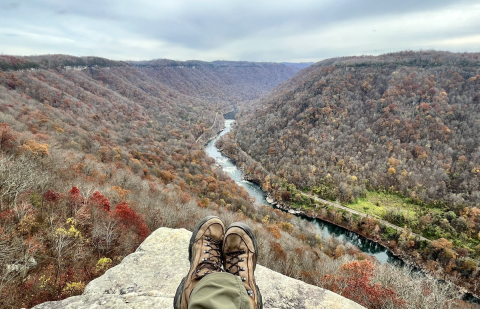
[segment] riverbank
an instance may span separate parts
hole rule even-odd
[[[442,276],[425,268],[425,265],[417,260],[410,254],[401,250],[391,248],[389,242],[377,237],[371,237],[366,234],[360,233],[348,226],[344,225],[340,225],[327,217],[316,216],[309,212],[304,210],[299,210],[291,207],[286,204],[275,199],[268,193],[266,195],[266,199],[275,208],[299,216],[303,216],[312,219],[322,220],[343,228],[360,236],[368,239],[380,245],[386,249],[397,258],[403,262],[405,267],[410,267],[413,271],[421,272],[426,275],[441,281],[447,281],[457,286],[464,295],[464,299],[476,303],[480,303],[480,295],[477,295],[467,288],[459,285],[446,275]]]
[[[475,294],[474,292],[466,287],[461,286],[457,283],[449,276],[444,273],[444,276],[438,273],[431,271],[426,268],[424,263],[420,260],[421,256],[414,257],[411,253],[396,249],[391,247],[389,242],[377,237],[371,237],[364,233],[360,233],[357,231],[346,225],[340,225],[327,217],[321,217],[304,210],[300,210],[290,207],[287,203],[281,202],[275,199],[267,192],[267,200],[276,208],[289,213],[296,215],[304,216],[308,218],[322,220],[343,228],[351,232],[355,233],[376,243],[382,246],[405,264],[404,266],[412,268],[415,271],[419,271],[426,275],[431,276],[437,280],[450,282],[459,288],[464,295],[464,298],[475,303],[480,303],[480,295]]]
[[[431,247],[431,250],[437,250],[435,246],[429,246],[430,241],[413,234],[409,230],[398,227],[394,228],[383,225],[375,218],[366,215],[360,216],[347,215],[344,210],[338,210],[328,205],[324,205],[313,209],[297,209],[287,202],[281,200],[278,187],[272,188],[270,183],[266,180],[269,175],[259,163],[255,161],[233,141],[227,135],[217,142],[218,149],[227,157],[231,159],[242,172],[242,178],[257,184],[264,189],[269,188],[267,195],[269,201],[277,203],[279,209],[294,214],[312,219],[324,221],[342,228],[374,242],[388,250],[395,256],[408,265],[422,271],[426,275],[431,276],[441,281],[447,281],[455,285],[465,293],[469,292],[475,295],[475,287],[473,278],[465,278],[455,271],[452,275],[448,274],[436,260],[425,259],[425,250]]]
[[[370,237],[367,235],[359,233],[351,228],[343,225],[339,225],[332,220],[323,217],[315,216],[308,212],[307,211],[295,209],[288,206],[284,203],[278,201],[274,199],[267,193],[267,201],[272,201],[271,203],[273,207],[292,214],[299,216],[304,216],[310,219],[315,219],[325,221],[337,226],[341,227],[347,230],[376,243],[380,245],[387,250],[393,255],[403,262],[405,266],[414,268],[420,270],[417,264],[413,261],[407,256],[399,250],[393,250],[389,247],[387,242],[377,238]]]
[[[200,135],[195,141],[197,144],[199,141],[203,144],[204,148],[209,142],[218,137],[218,136],[225,128],[225,119],[222,114],[217,112],[214,119],[213,124]]]

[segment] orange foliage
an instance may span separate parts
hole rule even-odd
[[[19,147],[20,152],[27,153],[42,157],[49,156],[49,150],[48,152],[49,145],[45,143],[40,144],[33,140],[27,140],[23,145]]]
[[[120,188],[122,187],[116,186],[112,186],[112,188],[111,189],[116,192],[122,201],[124,201],[126,200],[126,196],[131,192],[128,190]]]
[[[160,171],[160,175],[159,176],[164,182],[168,183],[172,181],[175,177],[170,171],[166,170],[162,171]]]
[[[280,239],[281,237],[280,231],[278,227],[275,225],[271,225],[267,227],[267,229],[275,238],[276,239]]]

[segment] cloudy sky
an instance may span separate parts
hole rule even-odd
[[[181,60],[197,59],[209,61],[214,60],[285,61],[297,62],[316,61],[331,57],[363,54],[374,55],[392,51],[429,49],[480,52],[480,0],[248,0],[25,0],[0,0],[0,54],[31,55],[60,53],[81,56],[93,55],[120,60],[144,60],[162,58]]]

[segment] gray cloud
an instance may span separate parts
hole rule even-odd
[[[17,9],[20,5],[19,3],[15,2],[8,2],[10,3],[1,4],[0,7],[3,10],[13,10]]]
[[[201,1],[187,0],[165,1],[88,0],[80,1],[50,0],[24,0],[0,5],[0,53],[18,54],[65,53],[77,55],[96,55],[116,59],[143,59],[160,58],[213,60],[217,59],[265,61],[308,61],[337,56],[366,53],[373,54],[398,50],[428,48],[456,50],[479,51],[480,47],[480,7],[477,0],[413,0],[393,1],[371,0],[316,0],[288,1],[284,0],[240,1],[207,0]]]

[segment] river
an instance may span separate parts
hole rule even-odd
[[[309,218],[303,215],[299,215],[302,219],[307,220],[313,225],[319,235],[324,238],[332,237],[337,237],[340,241],[350,243],[358,247],[364,252],[377,258],[380,263],[387,263],[397,265],[403,265],[403,261],[395,257],[389,250],[377,243],[348,230],[325,221]],[[223,135],[230,132],[234,120],[228,118],[225,122],[225,129],[214,139],[207,143],[206,147],[206,151],[209,156],[215,159],[216,163],[239,185],[245,188],[251,196],[255,198],[256,202],[274,207],[266,201],[264,191],[256,184],[242,178],[242,172],[236,167],[235,162],[222,154],[215,146],[215,142]]]

